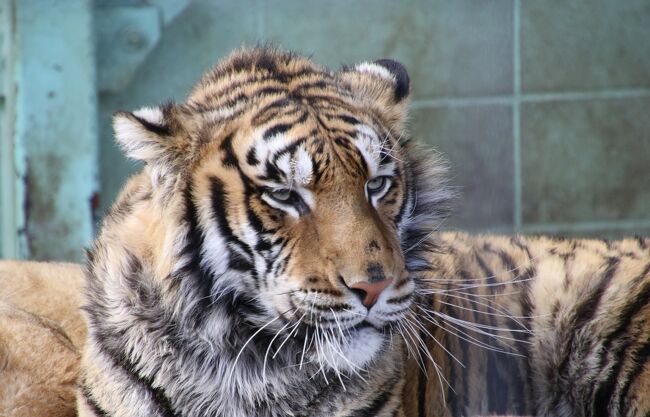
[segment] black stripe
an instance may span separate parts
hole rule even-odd
[[[574,316],[575,326],[572,326],[574,336],[576,331],[582,329],[588,322],[592,320],[600,304],[603,295],[609,286],[614,276],[620,262],[620,259],[615,257],[610,257],[607,261],[606,269],[598,285],[591,296],[586,297],[576,306]]]
[[[84,384],[79,387],[82,396],[86,404],[91,410],[94,415],[100,417],[110,417],[111,415],[100,406],[97,401],[93,398],[91,393],[88,387]]]
[[[426,409],[427,391],[428,379],[424,372],[418,367],[418,380],[417,391],[418,395],[417,400],[418,417],[426,417]],[[413,360],[417,360],[415,357]]]
[[[251,148],[247,151],[246,158],[247,163],[252,166],[258,165],[260,161],[258,159],[256,155],[256,148],[255,146],[251,146]]]
[[[295,90],[304,90],[316,88],[317,89],[327,89],[329,86],[331,90],[333,87],[332,83],[328,82],[324,80],[318,80],[316,81],[308,81],[298,85],[292,86]]]
[[[347,123],[352,125],[356,125],[360,123],[359,120],[354,117],[350,115],[330,115],[334,118],[335,118],[339,119]]]
[[[508,272],[512,274],[516,274],[517,269],[518,269],[516,265],[514,260],[509,254],[502,250],[501,250],[497,252],[503,264],[504,268],[506,268]]]
[[[292,102],[285,97],[283,97],[274,100],[264,106],[257,111],[257,114],[251,121],[252,126],[258,126],[265,123],[270,119],[264,117],[269,110],[276,108],[283,108],[288,106]]]
[[[170,399],[165,394],[164,389],[153,386],[153,379],[142,376],[138,371],[136,365],[130,362],[123,351],[114,350],[108,347],[114,343],[106,339],[114,336],[96,330],[95,335],[98,347],[108,357],[113,361],[112,365],[116,368],[122,369],[125,375],[130,381],[134,385],[140,386],[144,390],[150,392],[152,402],[156,408],[156,412],[165,417],[175,417]]]
[[[128,113],[134,118],[145,128],[149,131],[157,135],[162,136],[167,136],[171,135],[171,131],[167,125],[161,125],[152,123],[143,118],[139,117],[132,113]],[[115,112],[116,115],[124,112]]]
[[[573,353],[571,349],[575,342],[575,339],[585,325],[592,320],[599,307],[603,295],[609,286],[620,262],[619,258],[611,257],[607,259],[606,268],[596,287],[589,294],[585,294],[575,307],[573,315],[568,324],[571,331],[569,336],[564,344],[562,358],[559,366],[557,370],[557,375],[566,375],[571,355]],[[558,406],[561,396],[559,392],[555,397],[553,403],[554,407]],[[570,381],[574,376],[567,375]]]
[[[216,219],[217,226],[221,235],[223,236],[226,241],[230,242],[238,240],[234,234],[229,224],[227,216],[228,197],[225,192],[225,186],[223,182],[216,177],[210,177],[210,188],[212,205],[212,212]]]
[[[191,259],[185,270],[179,271],[173,278],[182,285],[192,285],[198,293],[197,311],[208,312],[211,301],[210,297],[214,276],[201,268],[201,249],[204,244],[204,240],[203,233],[199,230],[197,210],[192,197],[192,185],[189,183],[184,192],[185,212],[185,221],[188,227],[188,236],[184,247],[181,256],[189,256]]]
[[[492,414],[506,414],[508,410],[508,402],[509,398],[508,391],[508,381],[504,379],[499,371],[499,362],[494,353],[488,351],[486,380],[488,401],[488,411]]]
[[[386,382],[379,388],[379,392],[367,406],[363,408],[355,410],[349,417],[376,417],[382,410],[388,402],[392,398],[393,390],[399,378],[392,378]]]
[[[636,287],[629,294],[636,295],[622,310],[618,315],[619,324],[614,331],[607,336],[602,343],[603,351],[608,351],[612,343],[620,338],[627,330],[631,322],[642,308],[646,306],[650,301],[650,282],[646,282],[639,291]],[[650,262],[645,267],[641,274],[634,279],[633,282],[642,282],[650,272]]]
[[[269,140],[275,136],[286,132],[292,128],[293,127],[293,123],[290,124],[286,123],[282,123],[280,124],[274,125],[274,126],[266,130],[263,135],[263,139],[265,140]]]
[[[452,416],[457,417],[465,415],[465,406],[467,395],[469,388],[469,379],[464,373],[464,369],[470,369],[471,365],[469,365],[470,356],[468,350],[468,342],[464,341],[457,335],[453,335],[445,326],[446,322],[442,321],[441,330],[450,332],[447,338],[454,336],[457,340],[461,355],[460,359],[465,364],[465,368],[458,369],[455,363],[448,363],[449,369],[449,382],[451,386],[447,386],[447,399]],[[458,313],[455,308],[450,305],[443,305],[442,309],[450,316],[456,318],[463,318]],[[458,392],[458,385],[459,381],[462,386],[462,391]],[[458,333],[455,329],[453,333]],[[449,296],[447,301],[450,301]]]
[[[258,97],[267,95],[278,94],[285,92],[286,92],[286,89],[278,87],[272,86],[267,86],[254,91],[254,95]]]
[[[624,415],[625,413],[624,405],[631,404],[631,403],[627,401],[627,396],[632,385],[643,371],[650,355],[650,339],[647,339],[645,342],[637,352],[634,358],[628,359],[634,363],[633,369],[626,375],[624,384],[619,394],[617,409],[620,416]]]
[[[219,148],[224,154],[222,160],[223,165],[227,167],[234,168],[238,166],[238,161],[232,146],[233,134],[230,134],[223,139],[219,147]]]
[[[490,269],[483,258],[475,251],[474,253],[476,261],[477,261],[479,268],[483,271],[484,277],[488,284],[496,284],[497,282],[494,272]]]
[[[593,411],[604,410],[612,399],[626,355],[626,351],[631,343],[631,340],[617,346],[617,347],[612,353],[614,364],[608,375],[608,378],[600,383],[595,391],[591,406]],[[609,334],[602,343],[601,351],[606,355],[610,350],[611,345],[616,341],[621,340],[621,337],[628,331],[632,321],[637,315],[640,310],[646,306],[650,300],[650,282],[647,282],[631,303],[626,305],[618,316],[619,324],[614,331]],[[650,264],[647,264],[643,271],[634,281],[640,281],[644,279],[650,271]],[[606,366],[601,359],[600,367]]]

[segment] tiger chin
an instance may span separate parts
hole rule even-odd
[[[502,414],[561,416],[646,416],[650,409],[650,252],[648,239],[629,239],[616,242],[525,237],[472,236],[438,231],[452,195],[445,183],[445,164],[434,154],[415,145],[405,132],[410,85],[407,71],[396,61],[382,60],[330,72],[297,55],[271,49],[238,50],[205,75],[184,102],[114,114],[115,138],[127,155],[145,166],[125,184],[88,255],[83,311],[88,327],[78,383],[77,405],[80,417],[127,416],[448,416]]]

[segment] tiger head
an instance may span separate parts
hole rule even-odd
[[[314,331],[326,338],[331,351],[319,350],[317,360],[341,369],[349,366],[333,352],[342,352],[350,366],[365,366],[386,344],[390,328],[404,320],[414,299],[414,272],[426,266],[417,254],[439,221],[448,197],[443,181],[444,167],[430,154],[406,139],[404,130],[410,86],[408,74],[401,64],[388,59],[331,72],[316,65],[304,57],[268,49],[255,49],[236,52],[203,77],[184,103],[114,114],[116,138],[129,157],[142,161],[162,220],[167,226],[164,240],[170,243],[152,252],[164,274],[176,277],[188,305],[196,306],[195,315],[236,297],[247,320],[274,330],[309,338]]]

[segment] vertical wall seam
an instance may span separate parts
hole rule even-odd
[[[513,101],[512,106],[513,156],[514,180],[514,230],[516,234],[522,231],[522,188],[521,133],[521,50],[520,38],[521,32],[520,14],[521,0],[513,0]]]

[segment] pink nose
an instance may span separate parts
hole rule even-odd
[[[393,279],[386,279],[371,283],[363,281],[355,283],[349,286],[353,291],[359,295],[362,300],[363,305],[369,308],[373,306],[378,299],[380,294],[384,290],[392,283]]]

